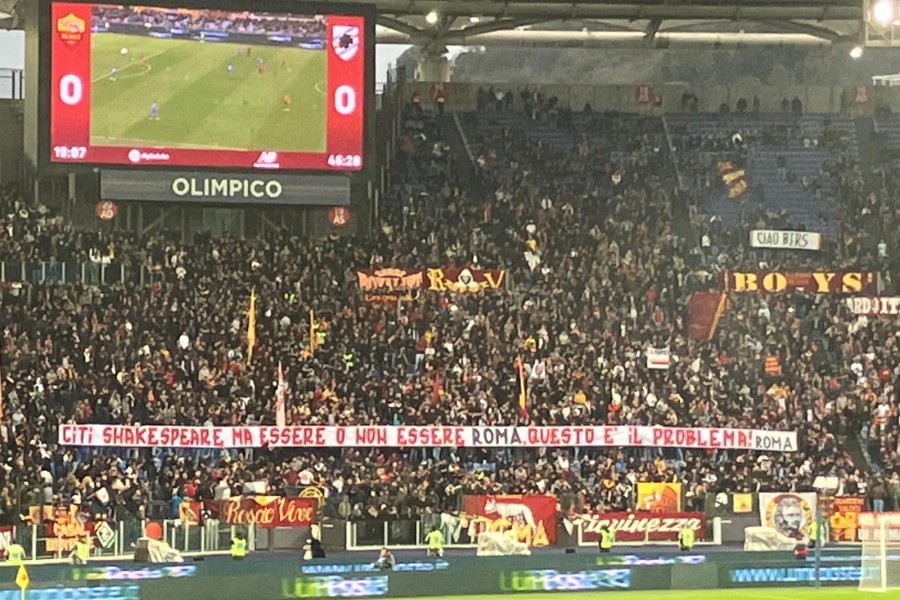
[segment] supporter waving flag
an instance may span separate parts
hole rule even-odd
[[[255,288],[251,293],[248,310],[247,346],[247,364],[251,364],[254,349],[256,344],[256,301]]]
[[[283,373],[282,364],[279,360],[278,369],[278,378],[275,399],[275,403],[276,425],[279,427],[286,427],[285,404],[285,383]]]
[[[520,356],[515,361],[516,374],[518,383],[518,400],[520,416],[524,421],[528,416],[526,401],[526,381],[523,364]]]

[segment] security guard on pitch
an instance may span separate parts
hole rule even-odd
[[[25,559],[25,552],[24,547],[14,541],[7,549],[7,563],[12,566],[18,566],[23,564]]]
[[[810,524],[809,531],[809,543],[808,545],[810,549],[814,549],[817,543],[819,535],[819,525],[818,521],[814,519]]]
[[[90,549],[87,538],[87,536],[82,536],[77,539],[71,554],[72,562],[75,565],[86,565],[89,559]]]
[[[242,533],[237,533],[231,543],[230,553],[233,560],[243,560],[247,553],[247,542]]]
[[[609,553],[612,547],[615,537],[615,533],[608,528],[605,524],[600,530],[599,547],[601,553]]]
[[[689,527],[683,527],[679,532],[678,537],[679,547],[682,552],[690,552],[695,542],[695,533],[693,529]]]
[[[444,537],[442,532],[438,527],[434,527],[426,536],[426,540],[428,544],[427,556],[434,556],[443,557],[443,549]]]

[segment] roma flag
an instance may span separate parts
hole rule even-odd
[[[517,357],[514,364],[515,364],[516,372],[518,383],[518,400],[520,416],[523,420],[528,418],[527,407],[526,386],[526,382],[523,364],[521,358]]]
[[[277,374],[278,378],[275,399],[275,409],[276,425],[279,427],[286,427],[285,402],[285,384],[283,374],[282,363],[279,361]]]
[[[717,164],[717,169],[720,176],[727,189],[729,198],[734,199],[739,197],[747,190],[748,186],[745,169],[736,167],[732,161],[722,161]]]
[[[251,293],[248,310],[247,347],[247,364],[251,364],[253,352],[256,344],[256,303],[255,288]]]
[[[317,348],[317,337],[316,333],[317,327],[315,320],[314,310],[310,308],[309,315],[309,345],[310,353],[314,354]]]

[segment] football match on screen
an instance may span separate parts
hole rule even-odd
[[[93,145],[179,147],[240,150],[270,148],[299,152],[321,152],[325,150],[326,97],[326,27],[324,17],[260,13],[102,5],[92,5],[90,141]],[[255,35],[267,41],[280,35],[302,40],[287,47],[256,43]]]

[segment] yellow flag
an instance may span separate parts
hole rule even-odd
[[[256,303],[255,288],[251,293],[248,311],[247,347],[247,364],[251,364],[253,352],[256,344]]]
[[[309,314],[309,343],[310,353],[313,355],[317,347],[317,343],[316,326],[314,313],[313,309],[310,309]]]
[[[26,569],[24,565],[20,565],[17,574],[15,581],[18,586],[23,590],[27,588],[30,582],[30,580]]]

